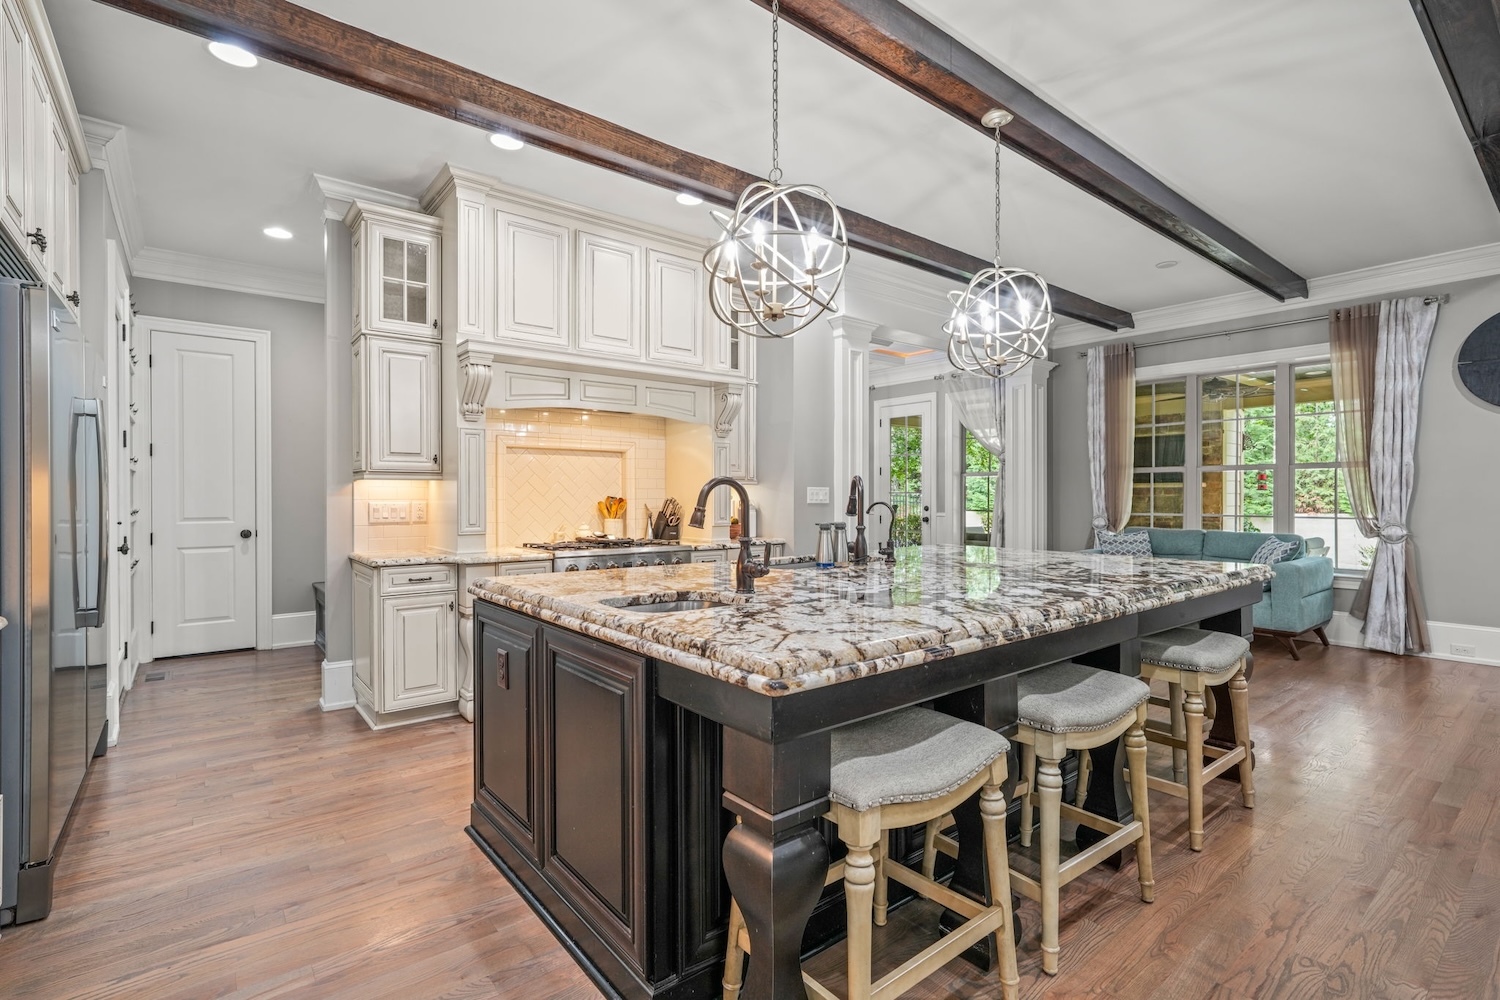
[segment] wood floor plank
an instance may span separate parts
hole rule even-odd
[[[318,712],[318,660],[306,649],[159,661],[166,680],[139,684],[125,703],[121,740],[91,776],[62,857],[53,916],[0,936],[0,994],[31,1000],[115,998],[174,1000],[557,998],[587,1000],[600,994],[463,832],[471,791],[472,728],[455,718],[373,734],[350,712]],[[1153,796],[1156,903],[1140,903],[1133,868],[1090,871],[1062,892],[1062,975],[1043,976],[1036,944],[1037,908],[1027,900],[1016,911],[1028,930],[1020,955],[1023,997],[1134,1000],[1357,998],[1364,1000],[1500,999],[1500,669],[1313,646],[1299,663],[1259,641],[1252,692],[1258,808],[1242,810],[1233,782],[1209,783],[1204,853],[1185,849],[1186,803]],[[937,908],[921,902],[898,909],[875,935],[877,975],[936,938]],[[909,995],[926,999],[999,997],[996,980],[957,959]],[[814,972],[840,990],[844,949],[837,945],[809,962]],[[1151,767],[1170,767],[1170,756],[1153,747]]]

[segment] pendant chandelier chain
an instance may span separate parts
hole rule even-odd
[[[771,127],[772,165],[768,178],[774,184],[780,183],[782,172],[779,166],[779,0],[772,0],[771,88],[771,106],[772,118]]]
[[[1001,189],[1001,157],[1000,126],[996,125],[995,130],[994,173],[994,266],[998,269],[1001,265],[1001,212],[1002,208]]]

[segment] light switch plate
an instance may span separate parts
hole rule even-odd
[[[830,487],[807,487],[806,492],[806,502],[809,504],[826,504],[830,503]]]
[[[410,519],[411,523],[426,523],[427,519],[427,501],[412,501],[410,504]]]
[[[410,509],[411,505],[407,502],[394,502],[387,505],[389,512],[388,520],[399,523],[407,523],[410,519]]]

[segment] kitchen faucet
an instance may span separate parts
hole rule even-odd
[[[850,556],[852,564],[859,565],[867,563],[869,556],[865,535],[866,529],[865,523],[864,484],[861,476],[855,475],[851,478],[849,498],[846,507],[846,516],[857,516],[855,540],[850,544]]]
[[[885,556],[885,561],[892,564],[895,560],[893,539],[896,519],[896,508],[891,504],[884,501],[877,501],[870,504],[865,513],[872,511],[877,507],[885,507],[890,511],[891,519],[886,542],[878,548],[879,553]]]
[[[740,550],[735,566],[736,593],[754,594],[754,580],[769,573],[770,543],[766,543],[766,556],[763,562],[754,561],[751,552],[749,534],[742,534],[739,540]],[[704,526],[706,505],[713,490],[720,486],[728,486],[736,492],[742,513],[748,513],[750,506],[747,492],[742,484],[731,477],[721,476],[710,480],[701,489],[688,525],[698,530]]]

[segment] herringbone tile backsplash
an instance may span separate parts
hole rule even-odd
[[[573,410],[487,410],[489,496],[495,498],[496,514],[490,521],[490,545],[505,546],[548,540],[559,530],[572,538],[583,524],[591,530],[603,530],[596,503],[609,495],[627,497],[626,533],[636,538],[644,534],[644,504],[656,511],[665,498],[666,444],[663,418]]]

